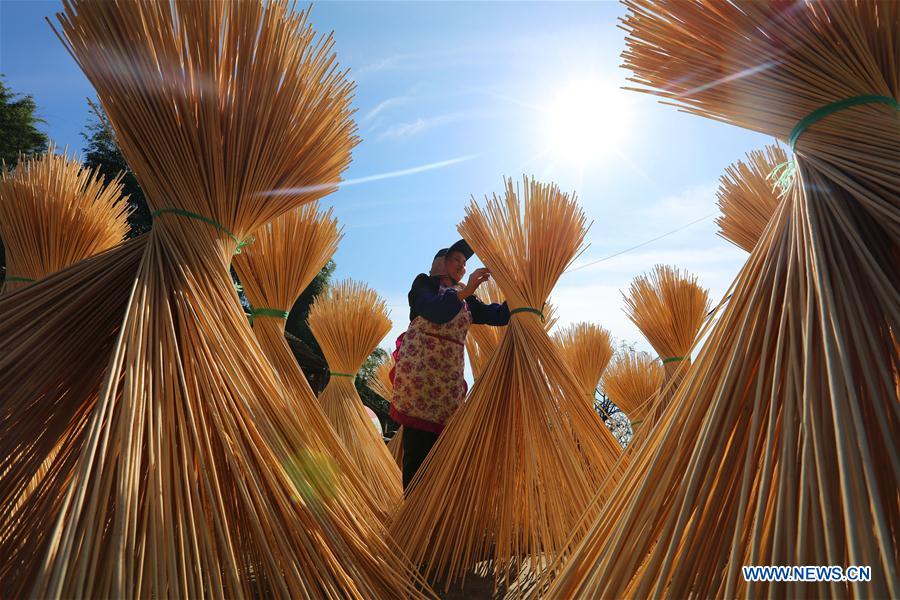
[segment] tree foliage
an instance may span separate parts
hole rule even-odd
[[[152,217],[143,192],[135,174],[130,168],[115,142],[111,129],[103,117],[94,116],[88,123],[81,135],[85,142],[83,153],[85,164],[91,167],[99,168],[107,182],[122,172],[126,173],[123,179],[123,193],[127,195],[129,203],[133,209],[129,217],[130,232],[128,237],[134,237],[150,231],[152,224]]]
[[[48,146],[48,136],[39,130],[37,126],[46,122],[37,116],[37,106],[32,96],[15,94],[0,78],[0,158],[10,168],[16,165],[20,155],[28,156],[45,152]]]

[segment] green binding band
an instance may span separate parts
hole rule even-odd
[[[6,276],[4,281],[21,282],[32,282],[37,281],[34,279],[21,277],[11,276]]]
[[[665,364],[670,362],[674,362],[683,360],[687,357],[671,357],[663,359],[662,358],[662,363]]]
[[[248,316],[251,326],[256,317],[269,317],[283,319],[288,319],[289,311],[284,311],[278,308],[261,307],[259,308],[252,308]]]
[[[797,123],[791,132],[789,138],[789,144],[792,151],[794,151],[796,142],[802,133],[813,124],[822,119],[838,111],[855,106],[866,104],[884,104],[892,106],[896,109],[900,111],[900,102],[892,97],[877,95],[863,95],[849,98],[828,104],[821,107],[812,112]]]
[[[784,194],[790,187],[796,174],[797,164],[795,159],[790,159],[778,165],[767,175],[766,179],[775,181],[774,185],[780,189]]]
[[[356,376],[355,374],[351,374],[334,372],[330,372],[330,375],[333,376],[346,377],[355,378]]]
[[[531,313],[536,314],[540,316],[542,323],[544,320],[544,316],[543,311],[532,307],[521,307],[514,309],[510,310],[510,316],[520,312]]]
[[[213,226],[224,233],[237,244],[234,254],[239,254],[242,248],[254,242],[254,238],[249,236],[243,240],[239,240],[233,233],[224,226],[212,219],[208,217],[182,209],[171,207],[167,207],[152,212],[151,216],[155,218],[163,214],[169,213],[199,220]]]

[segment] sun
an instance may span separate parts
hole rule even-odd
[[[543,126],[544,148],[555,161],[584,166],[602,162],[617,153],[626,140],[630,127],[629,110],[622,91],[614,84],[597,80],[572,81],[557,90],[545,108],[545,116]]]

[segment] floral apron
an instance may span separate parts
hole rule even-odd
[[[464,352],[466,335],[472,323],[472,317],[467,304],[463,301],[463,307],[449,323],[437,324],[417,316],[410,324],[406,333],[398,339],[394,372],[394,389],[390,412],[392,418],[403,425],[440,434],[449,419],[464,399],[467,389],[464,377]]]

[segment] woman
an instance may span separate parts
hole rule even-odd
[[[403,449],[403,486],[407,488],[450,417],[462,402],[467,390],[464,374],[464,352],[466,335],[470,324],[483,324],[499,326],[508,324],[510,315],[507,303],[485,305],[474,294],[479,285],[491,277],[486,268],[476,269],[465,286],[459,284],[465,273],[466,261],[474,253],[463,239],[437,253],[430,275],[418,274],[409,293],[410,324],[405,334],[398,339],[394,375],[394,391],[390,412],[391,417],[404,426]]]

